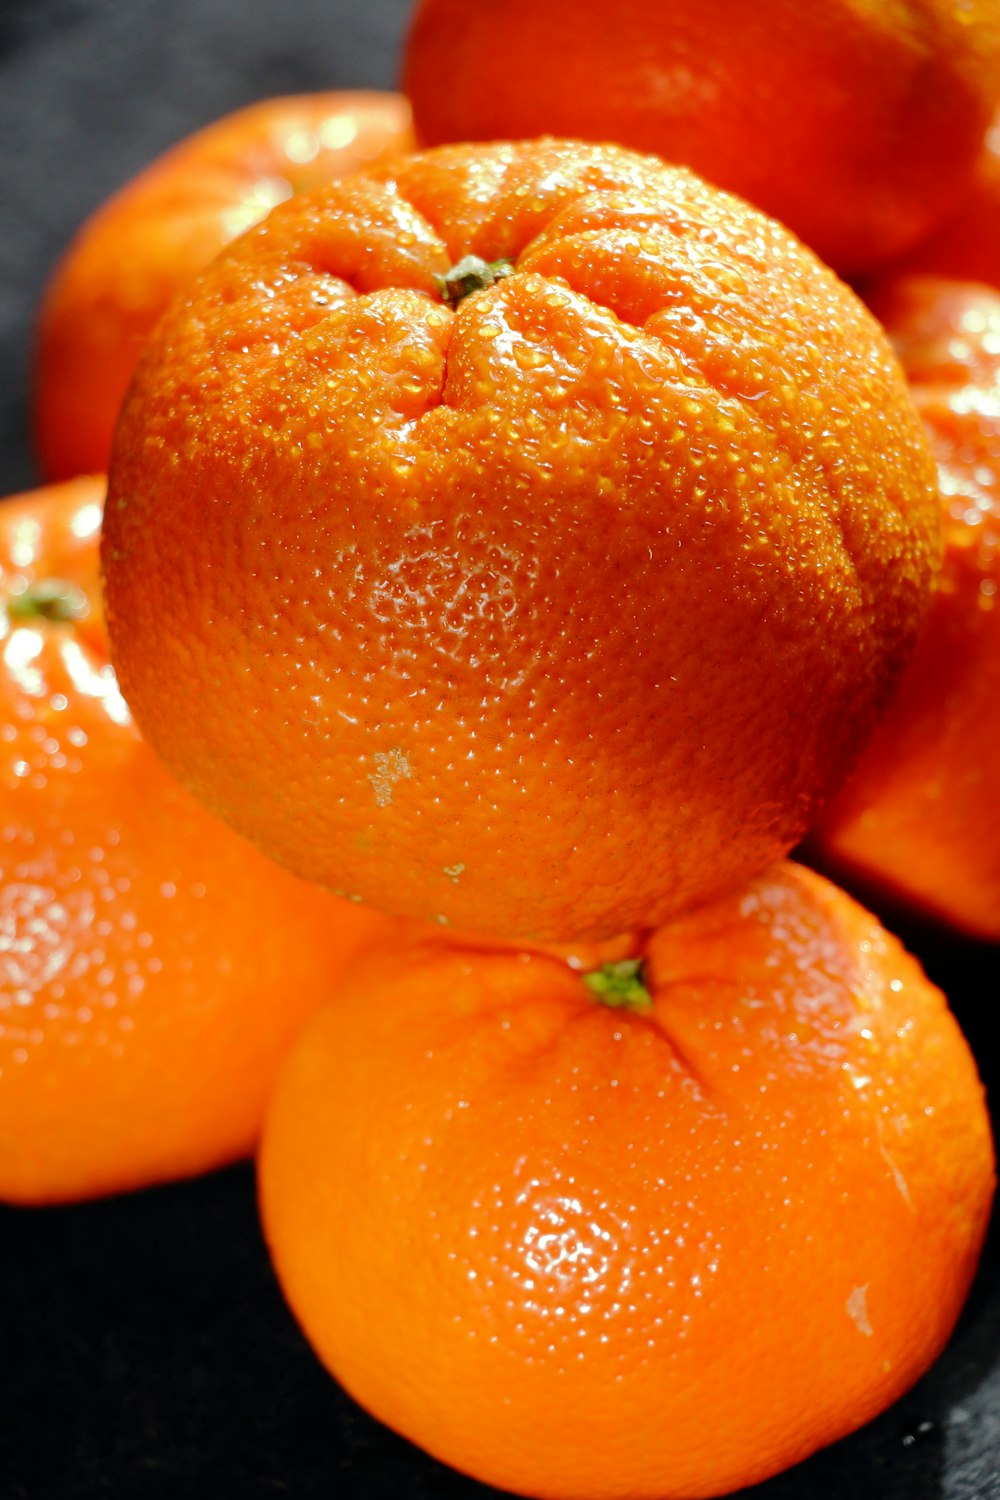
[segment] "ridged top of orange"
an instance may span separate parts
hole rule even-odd
[[[864,740],[920,626],[938,542],[933,467],[900,373],[874,320],[847,289],[779,226],[686,173],[621,150],[545,141],[432,151],[292,201],[221,257],[153,336],[122,418],[113,462],[104,554],[111,637],[126,693],[154,746],[208,803],[296,871],[388,908],[474,927],[560,938],[605,934],[663,916],[756,870],[794,843]],[[449,308],[435,279],[468,253],[515,262],[511,275]]]

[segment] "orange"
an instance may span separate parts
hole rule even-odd
[[[985,1232],[994,1180],[990,1128],[973,1060],[941,996],[897,942],[848,897],[812,873],[786,864],[729,898],[662,928],[593,952],[491,951],[440,940],[412,953],[354,969],[331,1005],[310,1019],[281,1072],[262,1135],[258,1180],[266,1234],[285,1293],[321,1360],[368,1410],[439,1457],[491,1484],[548,1500],[659,1500],[716,1495],[764,1478],[864,1423],[908,1387],[941,1350],[964,1301]]]
[[[57,480],[107,467],[115,420],[143,342],[172,297],[230,240],[263,218],[275,204],[301,190],[412,146],[409,105],[397,93],[335,92],[265,100],[234,113],[189,137],[150,165],[88,219],[61,260],[46,292],[39,320],[35,386],[36,447],[45,477]]]
[[[884,285],[874,303],[895,339],[938,460],[946,556],[928,621],[897,698],[854,775],[825,818],[817,843],[824,859],[969,933],[1000,941],[1000,548],[1000,293],[979,285],[912,276]]]
[[[678,0],[656,5],[644,0],[506,0],[502,6],[469,4],[464,0],[421,0],[407,42],[402,86],[412,99],[418,136],[423,144],[527,136],[547,132],[627,145],[684,164],[780,218],[842,273],[866,271],[903,252],[947,213],[971,173],[991,113],[1000,96],[1000,13],[995,0],[804,0]]]
[[[215,811],[298,874],[391,911],[486,930],[556,939],[606,935],[686,907],[765,867],[798,839],[862,747],[920,627],[939,541],[935,475],[921,426],[881,330],[851,292],[773,222],[682,172],[629,152],[552,141],[431,151],[290,202],[222,255],[160,325],[146,351],[117,433],[103,548],[112,652],[140,726],[173,771]],[[446,302],[436,279],[467,255],[513,263],[501,280]]]
[[[1000,288],[1000,111],[995,117],[979,160],[976,173],[954,212],[895,269],[900,271],[929,273],[971,281],[980,281]]]
[[[385,936],[386,922],[295,881],[218,823],[172,781],[137,734],[108,664],[97,594],[97,544],[105,482],[94,478],[6,500],[0,511],[0,1199],[39,1204],[114,1192],[205,1170],[251,1151],[276,1067],[301,1022],[325,997],[345,963],[363,944]]]

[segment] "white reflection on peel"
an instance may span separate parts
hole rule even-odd
[[[613,1256],[617,1243],[617,1225],[614,1231],[605,1227],[586,1212],[580,1200],[570,1196],[556,1196],[535,1205],[534,1221],[526,1230],[521,1241],[525,1267],[537,1276],[555,1280],[564,1285],[586,1286],[607,1280],[613,1269]],[[622,1282],[621,1267],[615,1270],[616,1278]],[[624,1280],[629,1280],[626,1269]]]
[[[77,691],[82,695],[100,700],[109,717],[117,724],[127,727],[131,722],[130,712],[119,690],[113,668],[106,664],[96,667],[76,641],[65,641],[62,646],[62,657],[63,663]]]
[[[11,633],[4,647],[3,657],[4,663],[18,689],[26,695],[37,697],[45,690],[40,669],[33,665],[42,650],[42,636],[36,628],[15,629]]]

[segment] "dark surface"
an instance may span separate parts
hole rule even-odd
[[[0,1210],[0,1500],[196,1500],[202,1496],[459,1500],[493,1493],[434,1463],[361,1413],[318,1366],[286,1311],[270,1272],[256,1221],[251,1172],[245,1167],[198,1182],[81,1208],[40,1212]],[[149,159],[185,133],[257,97],[320,88],[393,85],[406,0],[0,0],[0,204],[0,494],[28,486],[35,478],[26,432],[31,328],[41,288],[63,246],[87,212]],[[1000,1500],[1000,1234],[994,1232],[973,1297],[946,1355],[910,1395],[864,1431],[751,1493],[764,1500]],[[1000,1065],[986,1047],[991,1016],[996,1010],[1000,955],[911,924],[903,935],[951,996],[995,1098],[1000,1100]]]

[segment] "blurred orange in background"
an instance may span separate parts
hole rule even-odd
[[[904,252],[949,212],[971,174],[993,109],[1000,100],[1000,13],[995,0],[708,0],[615,0],[506,0],[501,6],[454,0],[421,0],[410,28],[402,76],[422,144],[551,134],[624,144],[688,166],[781,219],[843,274],[865,272]]]
[[[144,340],[173,296],[229,241],[263,219],[276,204],[298,192],[412,146],[409,104],[397,94],[372,91],[322,93],[261,101],[211,124],[163,155],[93,214],[66,251],[48,287],[40,315],[35,382],[36,445],[44,477],[59,479],[106,469],[118,411]]]
[[[893,337],[938,461],[946,554],[927,625],[898,694],[851,780],[826,815],[814,844],[845,878],[852,873],[970,934],[1000,942],[1000,330],[1000,292],[981,285],[914,275],[889,281],[873,295],[873,305]]]
[[[897,272],[922,272],[989,284],[1000,289],[1000,113],[994,119],[971,184],[963,195],[955,211],[896,268]]]

